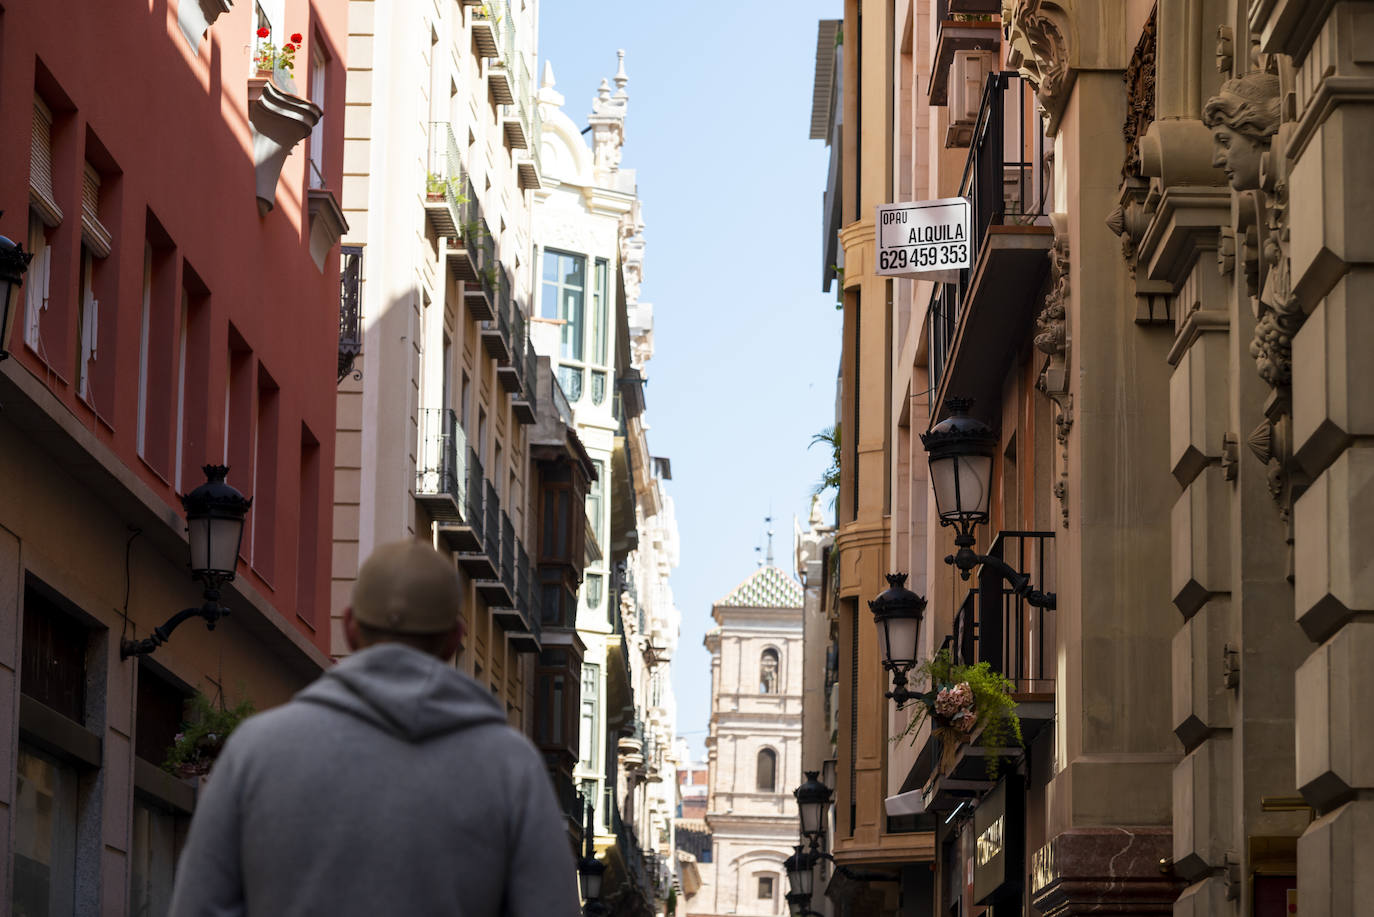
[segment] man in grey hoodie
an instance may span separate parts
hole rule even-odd
[[[171,916],[287,915],[462,915],[468,917],[579,917],[575,865],[568,835],[540,755],[526,738],[508,726],[502,710],[484,687],[446,663],[461,646],[460,585],[453,567],[423,542],[402,542],[381,546],[360,569],[344,624],[352,654],[282,706],[245,720],[226,743],[197,806],[176,874]]]

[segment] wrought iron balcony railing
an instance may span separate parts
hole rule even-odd
[[[416,495],[422,497],[446,497],[448,507],[434,512],[437,519],[448,520],[463,518],[468,507],[468,460],[471,451],[468,447],[465,433],[452,409],[420,409],[419,417],[420,433],[417,466]]]
[[[514,528],[508,513],[502,511],[502,528],[500,562],[501,580],[510,594],[514,597],[516,592],[515,571],[515,558],[516,542]]]
[[[950,348],[965,312],[972,279],[977,276],[991,226],[1026,225],[1046,222],[1045,204],[1049,188],[1042,117],[1035,105],[1033,91],[1025,79],[1015,72],[991,73],[985,86],[958,194],[971,202],[972,217],[970,246],[975,259],[972,268],[961,271],[957,283],[936,285],[930,302],[929,385],[933,413]]]
[[[340,317],[338,351],[338,384],[352,372],[356,381],[361,378],[361,371],[354,371],[355,360],[361,352],[362,340],[361,315],[361,286],[363,259],[363,247],[354,245],[341,246]]]
[[[470,181],[463,167],[456,138],[449,122],[431,122],[429,126],[429,143],[425,189],[426,195],[426,212],[437,233],[441,236],[453,237],[461,233],[461,228],[471,217],[469,210],[475,204]]]
[[[1053,611],[1031,605],[995,571],[982,571],[977,585],[956,613],[952,649],[956,662],[970,664],[985,661],[1012,681],[1018,693],[1031,694],[1052,692],[1055,686],[1053,651],[1055,637]],[[1054,556],[1054,532],[1002,531],[997,535],[988,553],[1031,575],[1032,581],[1047,589],[1053,589]]]

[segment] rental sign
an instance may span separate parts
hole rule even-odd
[[[971,268],[971,206],[965,198],[949,198],[925,201],[880,205],[877,209],[877,274],[953,283],[959,270]]]

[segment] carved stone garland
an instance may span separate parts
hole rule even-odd
[[[1045,298],[1045,304],[1035,321],[1034,346],[1048,356],[1037,385],[1054,403],[1056,432],[1054,493],[1060,505],[1062,527],[1068,528],[1069,519],[1068,496],[1068,438],[1073,422],[1073,400],[1069,390],[1069,341],[1067,317],[1070,284],[1069,269],[1070,253],[1066,214],[1056,213],[1050,216],[1055,232],[1055,241],[1048,254],[1051,262],[1050,286]]]

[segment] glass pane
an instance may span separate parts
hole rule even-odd
[[[553,252],[546,252],[543,259],[542,280],[556,283],[559,275],[558,269],[559,255]]]
[[[607,344],[608,338],[608,329],[607,262],[603,259],[598,259],[596,264],[594,309],[595,313],[592,318],[593,332],[592,361],[605,366],[608,362]]]
[[[169,910],[176,860],[179,853],[177,816],[136,799],[133,810],[133,844],[130,853],[131,870],[130,915],[163,915]]]
[[[77,826],[77,778],[75,771],[42,754],[21,745],[18,750],[16,778],[12,913],[17,917],[43,917],[73,913],[76,834]]]
[[[584,268],[585,260],[580,256],[559,255],[563,272],[563,281],[566,285],[576,287],[580,289],[585,287]]]
[[[562,318],[567,322],[562,329],[562,358],[582,361],[584,352],[583,342],[584,328],[584,303],[582,290],[565,289],[564,293]]]
[[[539,317],[546,319],[560,319],[558,308],[559,298],[559,289],[556,283],[546,282],[542,285]]]

